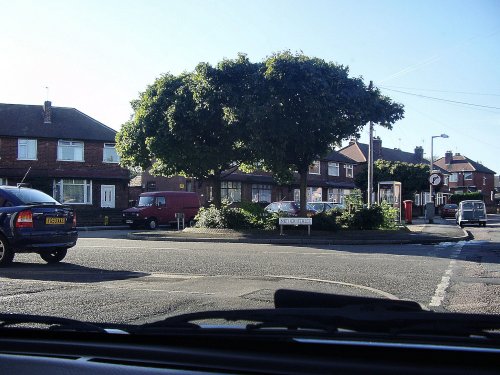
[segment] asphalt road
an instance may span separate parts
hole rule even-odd
[[[0,270],[0,304],[2,312],[44,314],[93,321],[142,323],[177,314],[202,310],[271,307],[273,291],[280,288],[308,290],[385,298],[409,299],[416,301],[426,308],[443,311],[482,312],[500,313],[500,215],[494,215],[486,228],[468,227],[475,239],[467,242],[419,245],[323,246],[294,246],[251,244],[188,243],[149,241],[137,241],[126,239],[126,231],[82,232],[77,245],[60,265],[46,265],[36,254],[17,254],[13,266]]]

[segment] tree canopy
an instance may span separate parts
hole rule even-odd
[[[243,53],[233,60],[224,60],[215,66],[201,62],[193,71],[178,75],[166,74],[160,77],[133,101],[134,117],[122,127],[117,136],[117,148],[123,165],[150,167],[153,174],[168,176],[179,174],[212,181],[215,204],[220,206],[220,184],[222,171],[241,164],[258,163],[278,177],[289,176],[294,170],[300,174],[301,206],[305,210],[305,203],[308,169],[312,162],[327,153],[332,147],[348,137],[355,134],[370,120],[389,128],[403,116],[403,107],[384,96],[376,89],[368,89],[360,78],[350,78],[348,67],[286,51],[271,55],[262,63],[251,63]]]
[[[285,51],[273,55],[266,59],[261,69],[262,80],[260,94],[252,124],[254,135],[251,139],[251,148],[255,150],[267,168],[277,175],[285,175],[295,171],[300,174],[300,204],[305,211],[307,179],[308,170],[313,161],[325,155],[331,148],[350,136],[357,134],[368,121],[373,121],[391,129],[393,123],[403,117],[403,110],[402,106],[381,95],[378,90],[369,90],[364,84],[361,78],[351,78],[347,67],[319,59]]]
[[[123,126],[117,137],[117,147],[124,165],[139,165],[145,168],[150,167],[153,174],[167,176],[182,175],[211,180],[214,186],[214,201],[220,206],[220,172],[251,158],[251,153],[247,146],[246,139],[249,133],[246,128],[249,106],[255,87],[253,83],[256,73],[256,65],[251,63],[243,54],[234,60],[224,60],[214,67],[206,63],[200,63],[193,72],[175,76],[167,74],[156,80],[133,104],[135,112],[134,118]]]

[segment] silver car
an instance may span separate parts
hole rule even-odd
[[[479,200],[465,200],[460,202],[455,216],[457,224],[462,227],[466,224],[472,223],[476,223],[485,227],[487,223],[487,219],[486,208],[484,202]]]

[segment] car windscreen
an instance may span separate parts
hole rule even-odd
[[[141,196],[140,198],[139,196],[139,201],[137,205],[137,207],[146,207],[153,206],[154,201],[154,197],[152,196]]]
[[[9,193],[15,195],[19,200],[25,204],[55,204],[59,205],[60,203],[58,202],[50,196],[40,191],[33,189],[27,189],[20,188],[16,189],[9,189]]]

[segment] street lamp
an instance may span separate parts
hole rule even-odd
[[[434,173],[433,172],[434,167],[433,150],[433,142],[434,138],[448,138],[450,137],[446,134],[440,134],[442,135],[432,136],[431,139],[431,146],[430,165],[430,174]],[[431,202],[433,202],[433,198],[432,196],[433,190],[433,186],[431,182],[429,192],[430,192],[430,196],[429,198]]]

